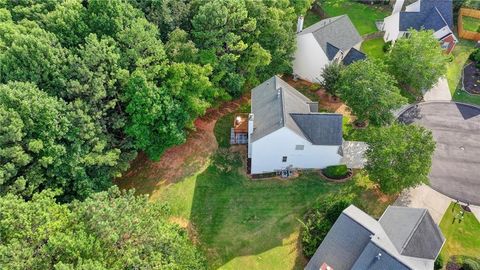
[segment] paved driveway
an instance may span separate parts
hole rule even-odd
[[[429,102],[422,103],[407,110],[400,116],[399,120],[406,123],[413,123],[418,124],[432,130],[434,138],[437,144],[433,159],[431,171],[429,176],[430,180],[430,186],[434,189],[452,198],[478,205],[480,205],[480,109],[476,107],[449,102]]]
[[[441,77],[435,85],[429,90],[424,93],[424,100],[427,101],[451,101],[452,97],[449,88],[448,83],[445,77]]]

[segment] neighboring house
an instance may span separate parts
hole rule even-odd
[[[343,211],[305,268],[307,270],[329,269],[342,270],[352,269],[365,270],[433,270],[435,261],[445,241],[444,236],[426,209],[389,206],[378,221],[356,207],[352,205]]]
[[[453,32],[453,13],[452,0],[419,0],[411,4],[406,6],[404,11],[402,11],[404,2],[404,0],[397,0],[391,15],[385,18],[381,27],[385,31],[384,38],[385,42],[391,41],[393,42],[400,38],[408,33],[408,30],[412,28],[418,30],[424,29],[433,30],[435,36],[441,43],[442,48],[448,53],[452,51],[458,41]]]
[[[277,76],[274,76],[253,89],[251,95],[251,112],[249,116],[248,133],[248,162],[251,174],[258,174],[283,171],[294,169],[318,169],[333,165],[341,164],[342,156],[342,114],[318,113],[318,102],[313,102],[299,92]]]
[[[361,37],[356,29],[347,15],[343,15],[322,20],[303,30],[303,17],[300,16],[297,27],[297,47],[294,58],[293,65],[293,74],[297,77],[312,82],[323,82],[322,73],[324,67],[333,62],[342,62],[347,65],[355,61],[367,58],[360,50],[359,52],[362,41]]]

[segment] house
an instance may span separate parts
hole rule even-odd
[[[341,164],[342,158],[342,114],[318,113],[318,102],[313,102],[307,98],[276,75],[255,87],[251,92],[251,112],[248,125],[248,163],[251,174],[258,174],[276,172],[294,169],[318,169],[333,165]]]
[[[445,241],[444,236],[426,209],[393,206],[389,206],[378,221],[356,207],[351,205],[342,212],[305,268],[307,270],[318,270],[324,265],[336,270],[357,269],[382,270],[386,269],[393,270],[433,270],[435,261]]]
[[[397,0],[391,15],[385,18],[381,27],[384,32],[385,30],[384,39],[385,42],[391,41],[393,42],[398,39],[407,34],[408,30],[412,28],[418,30],[424,29],[433,30],[435,36],[441,43],[442,48],[448,53],[452,51],[458,41],[453,32],[453,15],[452,0],[444,0],[440,1],[436,0],[419,0],[411,4],[406,6],[404,11],[402,11],[404,2],[404,0]]]
[[[297,46],[293,63],[293,74],[297,77],[312,82],[322,82],[322,69],[327,65],[333,62],[348,64],[366,58],[365,54],[359,51],[362,41],[361,37],[356,29],[347,15],[343,15],[322,20],[314,24],[307,28],[303,29],[303,17],[299,17],[296,36]]]

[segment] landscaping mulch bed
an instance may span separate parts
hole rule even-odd
[[[463,85],[465,90],[471,94],[473,94],[480,95],[480,69],[476,67],[475,63],[472,62],[470,63],[464,67],[463,74]]]
[[[349,169],[347,175],[341,178],[331,178],[325,175],[322,170],[319,170],[320,175],[326,180],[331,182],[342,183],[349,181],[353,176],[354,174],[352,169]]]

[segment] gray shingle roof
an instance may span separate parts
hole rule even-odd
[[[360,269],[377,269],[406,270],[410,269],[421,270],[433,269],[434,261],[444,241],[443,237],[438,227],[433,221],[427,210],[401,207],[389,207],[379,221],[377,221],[356,207],[352,205],[344,210],[317,250],[305,269],[319,269],[322,263],[326,263],[335,270]],[[403,242],[401,238],[408,234],[408,231],[413,232],[406,245],[408,251],[414,251],[401,254],[397,249],[396,244]],[[418,226],[412,226],[410,222],[420,219]],[[403,213],[410,213],[412,218],[404,218]],[[389,229],[385,229],[385,224],[396,224]],[[441,243],[439,247],[436,236],[440,236]],[[433,232],[433,238],[427,237]],[[432,242],[426,244],[418,243],[421,242]],[[419,249],[426,249],[426,251],[419,251]],[[419,235],[426,234],[427,236]]]
[[[379,221],[385,231],[398,251],[402,255],[422,258],[435,259],[440,251],[445,239],[440,230],[426,209],[408,208],[403,207],[389,206]]]
[[[342,145],[342,115],[333,114],[324,114],[318,113],[318,107],[310,100],[277,76],[274,76],[256,87],[252,91],[252,105],[251,110],[254,115],[254,130],[251,136],[253,142],[283,127],[286,127],[313,144],[338,145]],[[305,116],[299,116],[294,119],[291,114],[300,114]],[[315,116],[310,118],[310,114]]]
[[[302,34],[312,33],[314,37],[322,48],[324,52],[332,52],[332,48],[328,49],[328,43],[332,46],[337,48],[345,52],[363,40],[351,21],[347,15],[342,15],[336,17],[328,18],[320,21],[308,27],[301,31],[298,35],[304,35]]]
[[[362,52],[359,51],[354,48],[353,48],[351,49],[350,49],[346,56],[342,59],[343,64],[348,65],[352,64],[353,62],[366,59],[366,55]]]
[[[316,145],[342,145],[343,140],[342,133],[342,122],[343,116],[340,114],[310,113],[306,114],[296,113],[290,113],[291,116],[306,137],[311,142]]]

